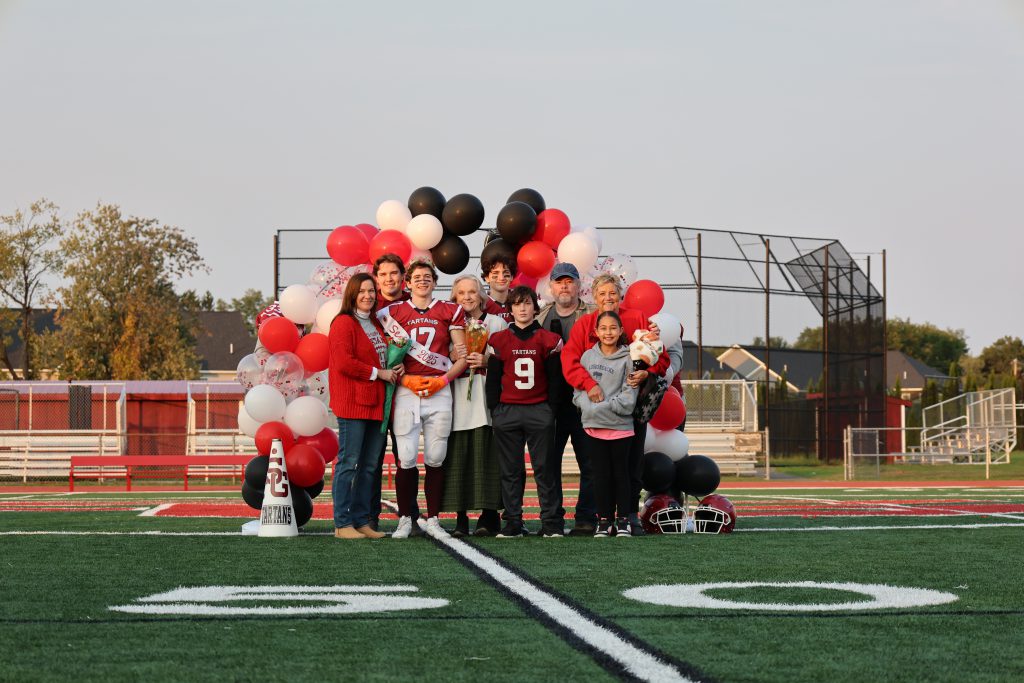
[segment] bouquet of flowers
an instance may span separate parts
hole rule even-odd
[[[635,371],[644,370],[656,363],[663,350],[663,344],[650,330],[639,329],[634,332],[634,339],[629,348],[630,357]]]
[[[385,361],[384,365],[386,369],[392,368],[401,362],[409,351],[410,347],[409,340],[405,338],[394,337],[389,339],[385,355]],[[386,434],[388,427],[391,412],[392,400],[396,385],[388,383],[385,388],[385,398],[383,419],[381,427],[381,433]]]
[[[467,323],[465,330],[465,342],[467,354],[476,353],[482,354],[486,347],[489,336],[489,332],[487,327],[481,320],[475,319],[470,319]],[[471,371],[469,385],[467,393],[467,400],[471,400],[474,371]]]

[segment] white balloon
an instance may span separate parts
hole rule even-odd
[[[288,404],[284,416],[284,422],[296,434],[302,436],[313,436],[322,431],[327,424],[327,409],[319,399],[313,396],[301,396]]]
[[[306,379],[308,395],[315,397],[329,407],[330,399],[328,371],[326,370],[319,373],[315,373]]]
[[[666,349],[679,341],[681,336],[681,328],[680,321],[673,315],[664,311],[656,314],[650,317],[649,321],[654,323],[659,327],[660,333],[660,338]]]
[[[261,423],[253,419],[247,412],[244,406],[240,406],[238,413],[238,420],[240,432],[246,435],[254,438],[258,429],[261,425]]]
[[[569,233],[560,243],[558,249],[558,260],[573,263],[581,273],[589,271],[594,265],[597,259],[599,250],[593,239],[583,233]]]
[[[282,313],[294,323],[304,325],[314,321],[317,309],[316,294],[306,285],[297,284],[287,287],[281,294],[279,301]]]
[[[317,331],[325,334],[329,334],[331,323],[340,311],[342,303],[342,299],[329,299],[320,306],[315,318]]]
[[[597,246],[599,252],[603,247],[603,240],[597,228],[593,226],[583,225],[573,225],[571,228],[571,233],[578,233],[585,234],[591,238]]]
[[[406,204],[398,200],[391,200],[383,201],[379,206],[376,213],[376,219],[380,230],[396,230],[404,233],[409,223],[412,218],[411,213]]]
[[[244,401],[244,409],[252,419],[260,423],[271,421],[280,420],[284,417],[286,408],[286,401],[284,396],[273,386],[262,384],[254,387],[246,393]]]
[[[655,445],[656,438],[658,434],[657,430],[647,424],[646,427],[646,431],[644,451],[646,453],[656,450]]]
[[[428,250],[437,245],[443,237],[443,227],[441,223],[435,216],[428,214],[421,214],[412,218],[408,223],[405,232],[413,246],[419,249]]]
[[[688,438],[684,433],[675,429],[669,429],[671,430],[659,431],[654,441],[654,446],[653,450],[662,452],[668,455],[674,461],[678,461],[688,454],[689,443]]]

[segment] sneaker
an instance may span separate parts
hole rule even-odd
[[[398,527],[392,534],[392,539],[404,539],[409,537],[413,529],[413,521],[411,517],[407,516],[404,516],[399,519]]]
[[[545,538],[560,538],[565,536],[564,526],[558,524],[546,524],[542,526],[541,535]]]
[[[628,520],[630,531],[632,536],[645,536],[647,533],[639,519],[638,514],[634,513],[629,515]]]
[[[410,518],[412,522],[411,527],[411,537],[421,537],[425,535],[424,529],[420,527],[419,521],[424,519],[421,515],[420,516],[412,517]]]
[[[632,536],[630,523],[628,519],[623,517],[616,520],[615,527],[615,537],[628,537]]]
[[[424,528],[425,534],[433,538],[440,538],[448,536],[448,533],[444,530],[439,521],[438,517],[434,516],[427,519]]]
[[[613,529],[614,528],[610,519],[601,519],[598,523],[593,537],[606,537],[610,536]]]
[[[518,538],[527,535],[523,526],[520,522],[507,521],[497,535],[497,538]]]
[[[575,537],[591,537],[594,535],[596,528],[594,524],[586,522],[577,521],[574,526],[569,532],[569,535]]]

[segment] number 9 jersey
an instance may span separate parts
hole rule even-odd
[[[560,353],[562,348],[561,336],[544,329],[535,323],[524,330],[513,324],[507,329],[496,333],[489,338],[488,343],[494,351],[494,357],[503,362],[503,371],[501,381],[501,402],[511,404],[535,404],[548,400],[548,378],[544,363],[552,354]]]

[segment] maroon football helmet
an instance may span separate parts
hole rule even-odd
[[[693,512],[694,533],[715,534],[720,534],[730,533],[734,530],[736,522],[736,513],[733,504],[726,497],[716,494],[712,494],[703,498]]]
[[[675,498],[667,494],[656,494],[648,497],[643,504],[639,516],[643,527],[646,532],[652,534],[683,534],[686,529],[686,511],[682,504]]]

